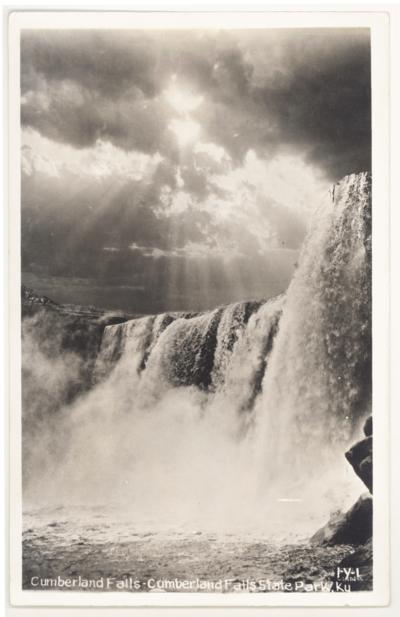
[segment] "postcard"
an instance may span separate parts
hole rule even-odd
[[[14,606],[304,606],[383,606],[389,599],[388,464],[388,140],[388,16],[382,12],[99,12],[15,11],[9,15],[10,239],[10,594]]]

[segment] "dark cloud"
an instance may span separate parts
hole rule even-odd
[[[340,29],[308,30],[235,31],[224,33],[200,32],[129,32],[79,31],[25,32],[22,38],[22,122],[50,138],[82,147],[92,145],[98,138],[107,139],[120,147],[148,152],[161,151],[176,160],[177,154],[173,137],[166,127],[176,111],[168,107],[160,96],[174,73],[204,95],[204,103],[195,113],[208,139],[224,146],[239,164],[250,148],[267,157],[283,147],[299,150],[332,178],[370,167],[370,51],[368,30]]]
[[[115,100],[126,94],[138,96],[142,93],[145,97],[153,97],[160,86],[156,67],[157,59],[151,45],[145,34],[134,34],[122,31],[117,34],[107,33],[103,31],[25,31],[22,36],[21,57],[22,70],[21,81],[22,94],[33,87],[35,74],[49,82],[58,83],[63,80],[71,80],[84,88],[101,96]]]
[[[297,33],[293,36],[286,57],[286,74],[280,73],[270,82],[255,88],[254,97],[265,112],[276,124],[275,132],[280,140],[304,149],[313,163],[323,165],[330,175],[337,178],[349,173],[370,169],[371,125],[370,45],[367,32],[345,32],[335,33],[316,31],[306,35]]]
[[[255,187],[243,175],[238,181],[234,173],[251,173],[252,163],[259,174],[283,154],[289,166],[291,160],[307,161],[312,166],[312,175],[278,166],[285,177],[306,182],[320,175],[328,182],[350,173],[370,168],[370,31],[347,29],[288,30],[194,31],[25,31],[21,41],[21,115],[23,127],[36,131],[31,141],[39,148],[38,156],[25,149],[28,165],[22,176],[22,270],[42,283],[43,293],[54,287],[56,300],[84,302],[145,312],[169,309],[204,308],[246,297],[262,297],[283,291],[289,279],[307,227],[305,198],[290,194],[279,203],[261,180]],[[82,149],[91,147],[108,173],[83,173],[73,167],[73,155],[91,156]],[[188,146],[180,144],[172,123],[188,121],[198,123],[201,135]],[[165,96],[172,84],[203,101],[187,112]],[[150,171],[132,173],[143,158]],[[229,175],[227,184],[217,179]],[[72,155],[61,144],[72,146]],[[60,150],[60,160],[51,160]]]
[[[158,151],[173,151],[167,144],[163,144],[167,121],[164,107],[156,99],[145,102],[133,98],[121,99],[117,102],[103,97],[94,98],[92,93],[84,88],[74,89],[75,97],[68,95],[69,84],[60,90],[58,86],[48,87],[43,97],[28,97],[28,101],[22,104],[21,115],[22,125],[34,128],[47,138],[72,145],[79,148],[92,146],[98,139],[107,140],[125,150],[136,150],[148,153],[154,153]]]
[[[237,37],[240,51],[222,56],[216,64],[210,90],[214,104],[200,109],[196,115],[207,128],[209,135],[224,145],[239,162],[250,148],[269,159],[281,148],[290,148],[301,153],[324,171],[330,180],[371,167],[371,96],[370,73],[370,39],[368,30],[314,30],[300,30],[241,33]]]

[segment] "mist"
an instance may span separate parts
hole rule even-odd
[[[61,352],[54,332],[37,327],[37,322],[27,321],[23,333],[25,407],[24,432],[24,455],[27,472],[24,491],[25,505],[113,505],[124,515],[143,522],[156,519],[160,525],[188,526],[192,529],[239,527],[282,533],[306,533],[325,520],[329,513],[352,502],[362,486],[343,457],[345,449],[360,432],[363,419],[370,413],[370,271],[369,180],[366,174],[346,178],[337,189],[334,204],[328,196],[318,213],[304,245],[294,277],[286,293],[266,302],[243,302],[202,313],[174,313],[149,316],[105,327],[88,388],[69,399],[66,393],[86,364],[73,354]]]

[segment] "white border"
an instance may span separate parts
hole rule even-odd
[[[389,20],[386,12],[259,12],[161,12],[157,13],[135,12],[16,12],[9,15],[9,184],[10,188],[9,211],[9,256],[10,402],[10,508],[10,536],[11,540],[10,569],[11,604],[15,606],[39,606],[188,607],[257,607],[386,606],[389,600],[389,570],[388,513],[389,509],[388,420],[389,331],[388,308],[389,273],[388,262],[389,230],[389,131]],[[20,337],[20,148],[19,35],[22,28],[54,29],[79,28],[151,29],[188,28],[264,28],[331,27],[367,27],[371,29],[372,51],[373,201],[373,395],[374,417],[374,590],[370,592],[355,592],[351,594],[284,594],[280,593],[258,594],[192,594],[96,593],[29,591],[21,591],[22,565],[21,542],[22,535],[20,441],[21,428]]]

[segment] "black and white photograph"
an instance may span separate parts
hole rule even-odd
[[[105,26],[21,27],[19,34],[19,116],[20,237],[20,411],[11,409],[19,417],[21,509],[20,566],[21,590],[40,605],[42,595],[53,598],[126,597],[128,604],[150,595],[156,605],[167,595],[191,594],[225,598],[257,597],[260,605],[274,596],[308,601],[354,603],[374,592],[375,534],[384,530],[374,513],[386,499],[374,500],[375,484],[385,486],[385,467],[375,467],[374,427],[386,414],[385,406],[375,407],[373,307],[374,224],[386,206],[375,198],[372,129],[371,27],[361,26],[268,26],[268,19],[251,28],[214,25],[210,16],[210,26],[166,27]]]

